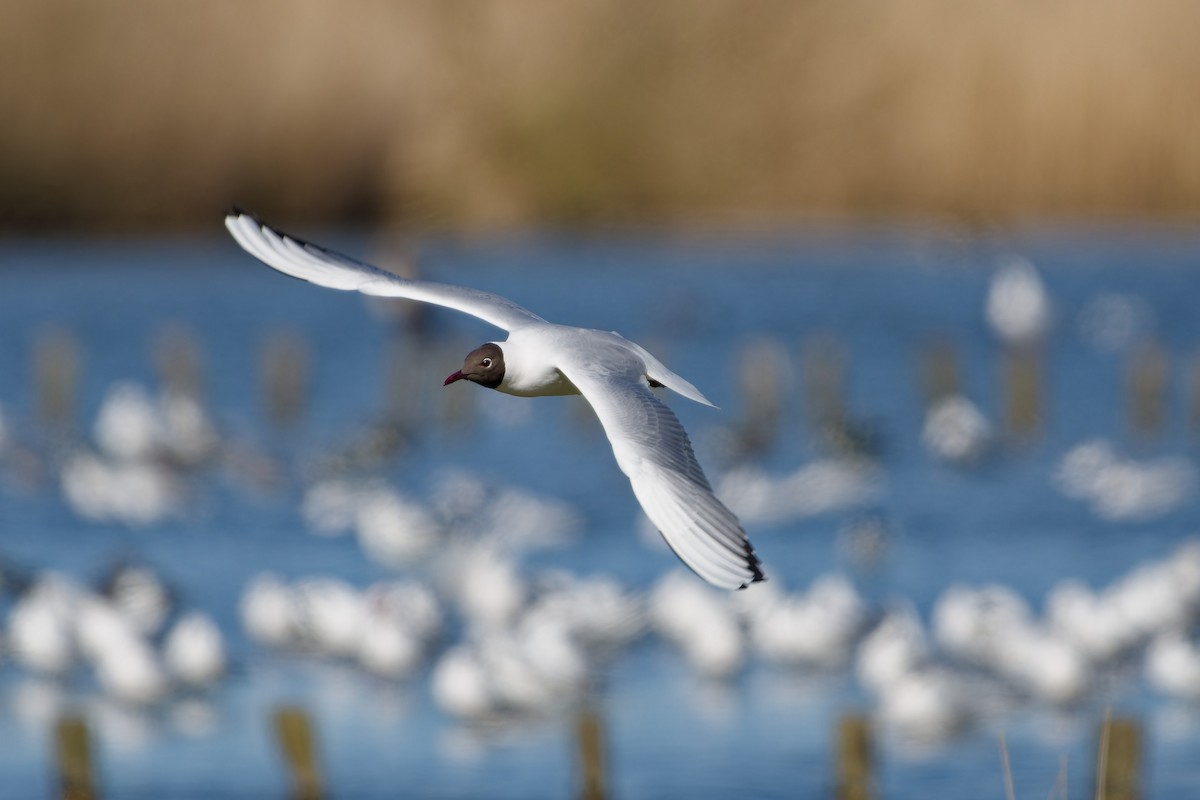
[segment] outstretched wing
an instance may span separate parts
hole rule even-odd
[[[592,405],[610,440],[617,463],[630,480],[636,498],[668,544],[686,565],[712,585],[727,589],[738,589],[763,579],[760,562],[735,515],[716,497],[694,454],[684,428],[672,411],[652,393],[637,371],[614,372],[595,364],[590,367],[585,364],[559,368]]]
[[[358,291],[370,295],[404,298],[451,308],[474,316],[508,331],[532,324],[544,324],[545,320],[502,296],[473,289],[438,283],[405,279],[351,258],[273,229],[249,213],[234,209],[225,217],[225,225],[239,245],[252,255],[280,272],[329,288]]]

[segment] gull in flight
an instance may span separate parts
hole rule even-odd
[[[615,333],[552,324],[511,301],[491,293],[458,286],[405,279],[273,229],[252,215],[235,209],[227,214],[224,224],[242,249],[276,270],[321,286],[379,296],[405,298],[455,309],[474,316],[508,332],[506,341],[485,343],[468,354],[462,368],[446,378],[444,385],[464,380],[508,394],[527,397],[582,394],[593,407],[609,439],[618,465],[627,477],[642,508],[678,557],[704,580],[724,589],[738,589],[763,579],[762,567],[737,518],[715,495],[696,458],[684,428],[673,413],[650,389],[663,386],[699,403],[713,406],[693,385],[672,372],[641,347]]]

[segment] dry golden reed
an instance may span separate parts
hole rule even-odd
[[[813,0],[801,3],[772,0],[415,0],[411,2],[287,0],[191,3],[119,0],[6,0],[0,7],[0,100],[6,113],[0,141],[0,227],[203,227],[233,201],[292,221],[374,219],[423,228],[473,229],[534,224],[738,223],[814,214],[933,214],[984,222],[1036,216],[1118,215],[1192,217],[1200,205],[1200,4],[1167,0]]]

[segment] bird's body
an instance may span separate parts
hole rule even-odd
[[[503,344],[504,362],[504,375],[496,390],[512,395],[526,397],[580,395],[579,389],[553,364],[561,361],[561,350],[570,346],[570,329],[555,325],[533,327],[534,336],[527,335],[522,329],[515,330]]]
[[[570,365],[569,371],[577,366],[588,373],[632,380],[650,386],[665,386],[688,398],[706,405],[712,405],[694,386],[667,369],[644,349],[616,333],[547,323],[530,328],[514,330],[503,344],[506,373],[497,390],[513,395],[530,397],[581,394],[579,390],[557,365]]]
[[[499,295],[462,287],[400,278],[339,254],[277,232],[247,213],[232,211],[226,218],[226,226],[243,249],[281,272],[323,286],[381,296],[402,297],[452,308],[477,317],[510,332],[506,341],[486,343],[468,354],[462,369],[447,377],[445,384],[466,380],[512,395],[528,397],[582,394],[591,404],[606,431],[619,466],[629,478],[638,501],[677,555],[700,576],[721,588],[740,588],[763,578],[759,562],[736,517],[715,497],[678,419],[650,389],[661,385],[697,402],[712,405],[693,385],[669,370],[643,348],[616,333],[552,324]]]

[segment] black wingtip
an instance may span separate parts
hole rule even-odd
[[[261,218],[253,212],[248,211],[239,206],[235,205],[229,207],[225,212],[225,219],[240,217],[244,216],[249,218],[260,226],[264,224]]]
[[[752,579],[738,588],[743,589],[754,583],[765,581],[766,577],[763,572],[761,566],[761,561],[755,553],[753,548],[748,540],[745,541],[745,552],[747,560],[747,565],[752,571]]]

